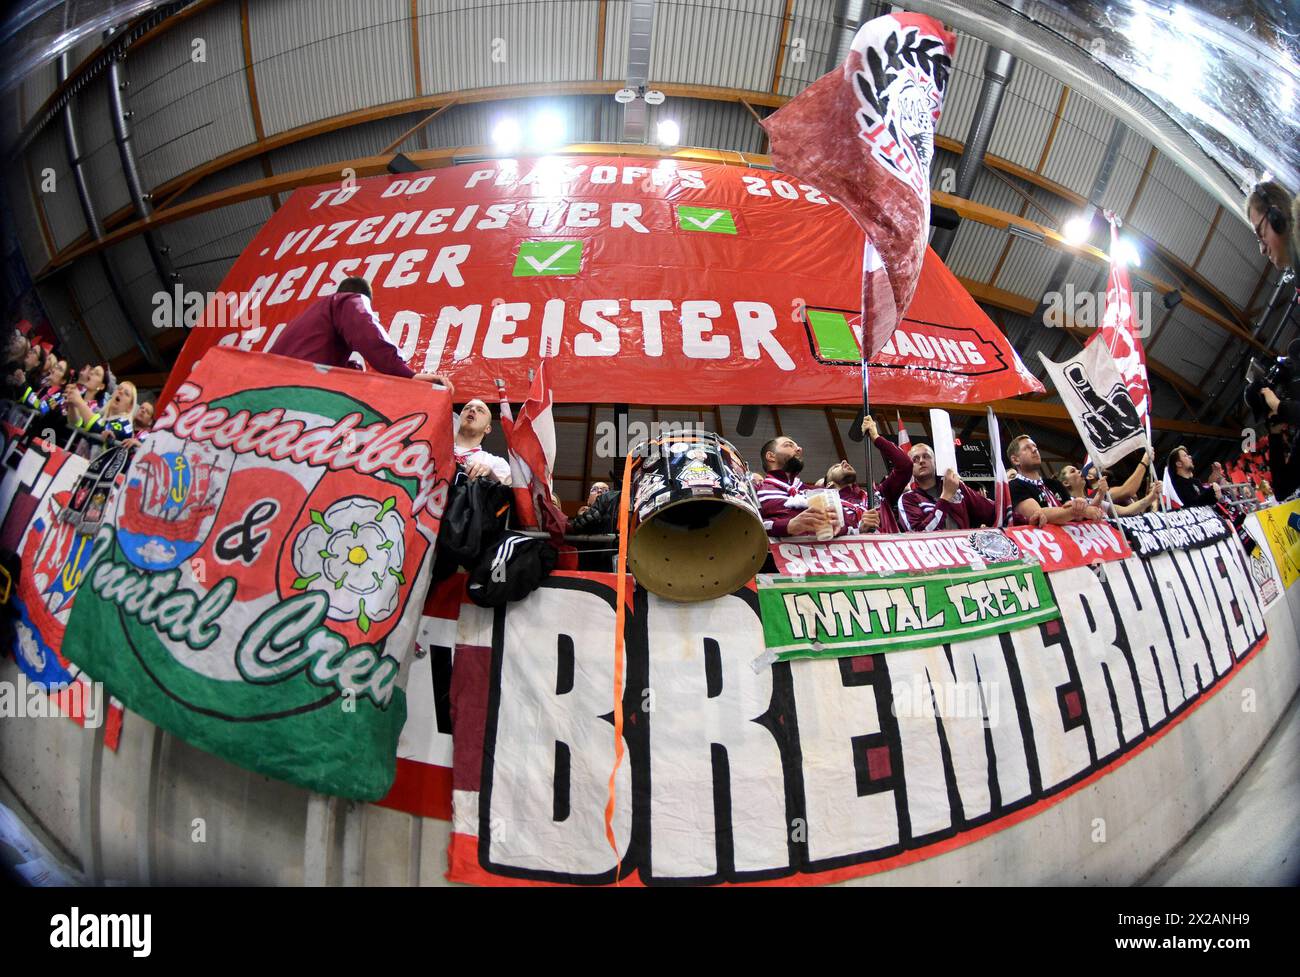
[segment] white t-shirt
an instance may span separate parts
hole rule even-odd
[[[458,446],[454,446],[454,452],[455,460],[467,469],[476,462],[481,462],[489,466],[498,481],[507,486],[511,485],[510,468],[508,462],[500,457],[486,451],[481,448],[463,449]]]

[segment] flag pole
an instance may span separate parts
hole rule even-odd
[[[869,370],[867,346],[866,310],[869,304],[866,296],[869,289],[869,276],[864,275],[864,294],[861,347],[862,351],[861,362],[863,406],[863,415],[864,421],[871,416],[869,396]],[[867,478],[866,487],[869,509],[875,509],[875,490],[874,469],[872,457],[872,439],[863,436],[865,471]]]

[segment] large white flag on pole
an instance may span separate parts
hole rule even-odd
[[[1102,343],[1091,343],[1075,356],[1059,364],[1039,353],[1084,444],[1087,452],[1102,470],[1109,468],[1133,451],[1150,447],[1147,433],[1114,358]]]

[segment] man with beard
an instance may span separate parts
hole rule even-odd
[[[757,491],[764,526],[771,537],[815,535],[832,525],[832,516],[825,511],[810,509],[805,485],[798,476],[803,469],[802,448],[789,437],[779,436],[764,443],[762,450],[762,459],[765,476]]]
[[[859,485],[854,467],[846,460],[842,460],[829,468],[825,477],[825,486],[838,491],[844,516],[847,533],[862,533],[878,531],[880,525],[880,511],[871,507],[871,500],[866,490]]]
[[[1172,449],[1167,458],[1167,469],[1170,473],[1170,480],[1179,504],[1183,506],[1208,506],[1217,504],[1222,498],[1221,482],[1223,478],[1222,467],[1217,464],[1210,483],[1203,483],[1196,480],[1194,476],[1195,463],[1183,444]]]
[[[913,444],[909,452],[913,467],[913,481],[897,503],[900,524],[907,532],[925,532],[967,529],[993,525],[996,520],[996,506],[993,501],[964,484],[955,470],[949,469],[940,483],[937,477],[934,454],[930,446],[923,443]]]
[[[848,531],[862,533],[873,532],[896,533],[901,531],[894,516],[894,510],[912,475],[912,460],[891,440],[880,435],[874,419],[868,416],[863,419],[862,430],[876,446],[890,468],[886,477],[875,486],[880,504],[874,508],[868,492],[857,484],[857,472],[847,460],[842,460],[827,471],[826,485],[838,488]]]

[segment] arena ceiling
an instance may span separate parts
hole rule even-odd
[[[760,120],[843,59],[856,26],[890,6],[856,0],[191,0],[171,3],[27,4],[8,23],[4,190],[21,255],[45,310],[77,358],[112,358],[118,373],[157,387],[182,334],[163,334],[150,367],[136,331],[150,319],[160,249],[187,289],[212,291],[255,232],[294,187],[381,172],[399,150],[424,167],[500,153],[491,136],[501,119],[516,118],[524,128],[545,111],[563,126],[556,152],[579,146],[767,165]],[[933,199],[962,217],[946,261],[1041,376],[1037,352],[1068,357],[1089,332],[1087,321],[1051,329],[1042,322],[1043,296],[1070,283],[1079,292],[1104,288],[1106,236],[1100,219],[1081,245],[1065,240],[1066,223],[1091,205],[1120,214],[1141,256],[1134,289],[1151,293],[1147,354],[1166,444],[1235,434],[1243,357],[1283,348],[1299,325],[1265,313],[1279,278],[1260,255],[1237,189],[1267,171],[1295,183],[1298,105],[1295,24],[1266,4],[1227,3],[1183,21],[1149,4],[918,3],[900,6],[941,14],[984,35],[959,30],[958,57],[939,132]],[[1195,32],[1247,38],[1240,65],[1267,63],[1257,82],[1200,84],[1187,72],[1187,51],[1139,56],[1115,11],[1153,21],[1155,44]],[[967,196],[955,195],[953,178],[983,94],[987,40],[1020,53],[995,121],[984,162]],[[109,107],[114,58],[119,76],[149,221],[137,212],[120,159]],[[78,199],[64,130],[67,107],[73,111],[89,196],[101,227],[96,239]],[[1058,405],[1027,400],[1020,421],[1064,441]],[[630,83],[665,92],[661,105],[620,106],[613,94]],[[681,149],[660,148],[654,136],[661,120],[678,122]],[[1248,109],[1280,136],[1264,140],[1239,116]],[[1218,110],[1198,113],[1189,89]],[[113,296],[108,275],[122,282],[123,302]]]

